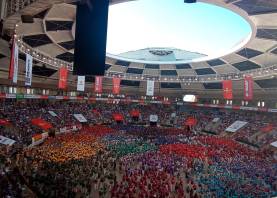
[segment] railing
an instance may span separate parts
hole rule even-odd
[[[180,82],[189,84],[194,83],[219,82],[223,80],[242,80],[246,76],[251,76],[254,78],[273,77],[277,76],[277,65],[271,65],[273,66],[268,66],[257,69],[238,72],[237,73],[219,74],[205,75],[201,76],[197,75],[191,76],[192,75],[174,76],[154,76],[142,74],[134,74],[122,73],[114,71],[105,71],[105,77],[110,78],[114,77],[118,77],[122,79],[143,81],[148,80],[152,80],[160,82]],[[44,53],[34,49],[22,41],[22,37],[17,37],[16,42],[18,43],[20,51],[31,55],[38,61],[51,66],[58,68],[62,66],[67,66],[68,70],[73,71],[73,64],[56,58],[51,57]]]

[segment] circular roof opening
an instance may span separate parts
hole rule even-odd
[[[109,15],[107,50],[107,55],[113,58],[135,62],[146,63],[171,64],[195,62],[208,60],[220,57],[236,51],[245,45],[251,39],[252,31],[250,24],[240,15],[230,10],[214,5],[200,2],[193,4],[187,4],[182,0],[138,0],[117,4],[110,6]]]

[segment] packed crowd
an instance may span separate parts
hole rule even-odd
[[[267,153],[252,150],[231,139],[190,133],[180,130],[171,134],[170,129],[166,134],[164,129],[160,129],[162,135],[148,136],[130,133],[130,128],[121,126],[121,130],[115,129],[101,133],[102,126],[100,126],[97,132],[96,127],[75,133],[62,134],[54,139],[49,139],[42,146],[28,149],[18,157],[19,168],[31,189],[41,197],[145,197],[194,197],[268,197],[277,195],[277,162]],[[88,143],[93,144],[87,148]],[[155,127],[154,131],[159,129]]]
[[[238,140],[252,141],[259,146],[265,146],[277,139],[276,126],[274,122],[277,118],[275,114],[226,110],[202,109],[156,104],[119,104],[66,102],[48,101],[23,101],[1,100],[0,119],[6,120],[8,124],[0,126],[0,135],[16,140],[17,144],[10,148],[1,146],[0,159],[0,173],[1,197],[21,197],[23,193],[28,197],[36,196],[41,197],[129,197],[161,198],[178,197],[264,197],[277,196],[277,164],[271,152],[266,149],[254,150],[246,144],[242,145]],[[43,132],[39,127],[31,124],[32,118],[40,118],[52,124],[55,130],[70,125],[80,124],[72,114],[83,114],[88,121],[81,130],[71,133],[63,133],[49,138],[41,145],[34,147],[26,147],[34,134]],[[236,120],[245,121],[249,123],[237,132],[231,134],[223,131]],[[196,125],[192,127],[184,127],[184,121],[187,116],[197,119]],[[158,115],[158,126],[149,126],[149,117],[152,113]],[[124,120],[119,124],[112,119],[115,112],[124,115]],[[138,118],[134,119],[130,112],[134,109],[139,110],[140,114]],[[56,116],[52,116],[49,111],[55,112]],[[211,136],[206,132],[214,132]],[[17,145],[25,145],[24,149]]]

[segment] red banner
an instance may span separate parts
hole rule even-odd
[[[261,129],[262,132],[267,133],[273,131],[274,127],[273,124],[269,124],[267,125],[262,128]]]
[[[225,80],[221,83],[223,83],[223,95],[224,99],[231,100],[233,99],[232,85],[232,81],[230,80]]]
[[[13,41],[11,51],[10,61],[9,70],[9,74],[8,79],[13,79],[14,71],[14,52],[15,44],[15,40],[13,37]]]
[[[121,79],[119,78],[113,78],[113,94],[119,94],[120,92],[120,85]]]
[[[244,100],[247,100],[248,101],[253,99],[253,78],[250,76],[246,76],[244,80]]]
[[[197,119],[193,117],[190,117],[186,119],[185,124],[187,126],[195,126],[197,123]]]
[[[8,120],[4,119],[0,119],[0,126],[6,126],[10,124],[10,122]]]
[[[131,109],[130,115],[133,117],[139,117],[140,115],[140,111],[135,109],[133,109],[132,111]]]
[[[61,67],[59,71],[59,81],[58,88],[61,89],[66,89],[67,87],[67,85],[68,71],[66,67]]]
[[[95,90],[94,88],[95,93],[102,93],[102,85],[103,77],[101,76],[96,76],[95,79],[95,88],[94,86]]]
[[[44,120],[40,118],[34,118],[36,119],[32,119],[31,122],[32,124],[39,127],[44,130],[47,130],[53,127],[52,126],[49,122],[47,122]]]
[[[112,115],[114,120],[117,121],[123,121],[124,118],[122,114],[118,113],[115,113]]]

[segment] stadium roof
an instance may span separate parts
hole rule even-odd
[[[238,81],[234,83],[234,88],[241,89],[242,85],[242,79],[244,75],[253,75],[256,81],[255,88],[258,89],[277,88],[276,84],[277,46],[277,1],[273,0],[201,0],[203,2],[214,4],[231,10],[239,14],[247,20],[252,25],[253,34],[249,42],[244,46],[233,53],[227,55],[213,60],[183,64],[155,64],[141,63],[119,60],[115,58],[107,57],[106,62],[106,77],[119,76],[125,80],[134,81],[138,81],[152,79],[163,82],[181,84],[175,87],[189,90],[218,89],[217,85],[225,76]],[[22,9],[20,13],[12,13],[5,21],[5,30],[12,30],[18,23],[17,34],[22,37],[21,41],[27,49],[35,50],[35,54],[42,54],[45,59],[44,64],[47,68],[56,69],[62,64],[67,64],[70,68],[72,64],[74,52],[74,40],[72,34],[74,28],[75,16],[75,6],[72,1],[56,0],[49,1],[37,0],[36,2]],[[20,14],[29,14],[35,16],[34,23],[30,24],[22,23],[20,19]],[[124,2],[124,0],[114,0],[110,3],[115,3]],[[48,58],[56,58],[51,62],[47,62]],[[145,88],[143,81],[139,88]],[[264,79],[268,79],[269,84],[264,82]],[[56,72],[50,77],[55,78]],[[3,57],[8,55],[3,53]],[[43,64],[38,63],[38,66]]]

